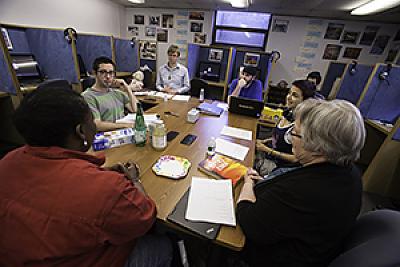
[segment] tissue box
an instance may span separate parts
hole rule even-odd
[[[126,128],[124,129],[110,131],[102,133],[99,133],[95,135],[95,139],[93,143],[93,147],[95,151],[100,150],[102,150],[108,148],[117,147],[126,144],[134,143],[134,129],[130,128]]]
[[[200,114],[200,111],[194,108],[189,111],[188,110],[187,117],[187,121],[191,123],[195,123],[199,118]]]
[[[280,119],[282,117],[283,111],[282,109],[273,109],[265,106],[262,112],[261,119],[262,120],[273,123],[277,123]]]

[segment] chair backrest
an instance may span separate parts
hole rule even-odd
[[[356,266],[371,267],[400,266],[400,212],[389,210],[379,210],[370,212],[360,217],[344,244],[344,252],[335,259],[328,267],[351,267]]]
[[[190,83],[191,85],[191,87],[189,93],[190,95],[195,97],[199,97],[200,93],[200,90],[203,88],[205,92],[205,96],[204,94],[205,99],[207,99],[208,93],[208,86],[207,82],[201,79],[197,78],[193,78]]]
[[[82,90],[85,91],[86,89],[91,87],[95,84],[96,80],[94,77],[89,76],[81,79]]]

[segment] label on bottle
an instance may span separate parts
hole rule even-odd
[[[155,149],[162,149],[166,148],[167,144],[167,140],[166,135],[153,135],[152,138],[152,144]]]
[[[136,145],[144,145],[146,142],[146,129],[142,130],[140,130],[136,129],[135,134],[135,141]]]

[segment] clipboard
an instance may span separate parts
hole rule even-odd
[[[188,189],[179,201],[176,206],[174,210],[168,215],[167,219],[172,222],[177,224],[187,229],[188,230],[198,234],[201,236],[211,240],[214,240],[217,236],[221,226],[220,224],[203,222],[196,222],[185,219],[185,215],[187,207],[189,194],[190,189]]]

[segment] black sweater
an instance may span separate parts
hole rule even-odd
[[[355,167],[342,167],[327,163],[319,163],[297,169],[256,185],[255,188],[256,202],[242,201],[237,206],[237,217],[247,239],[245,253],[251,266],[297,266],[326,266],[340,251],[341,244],[344,238],[348,233],[360,211],[362,188],[360,176]]]

